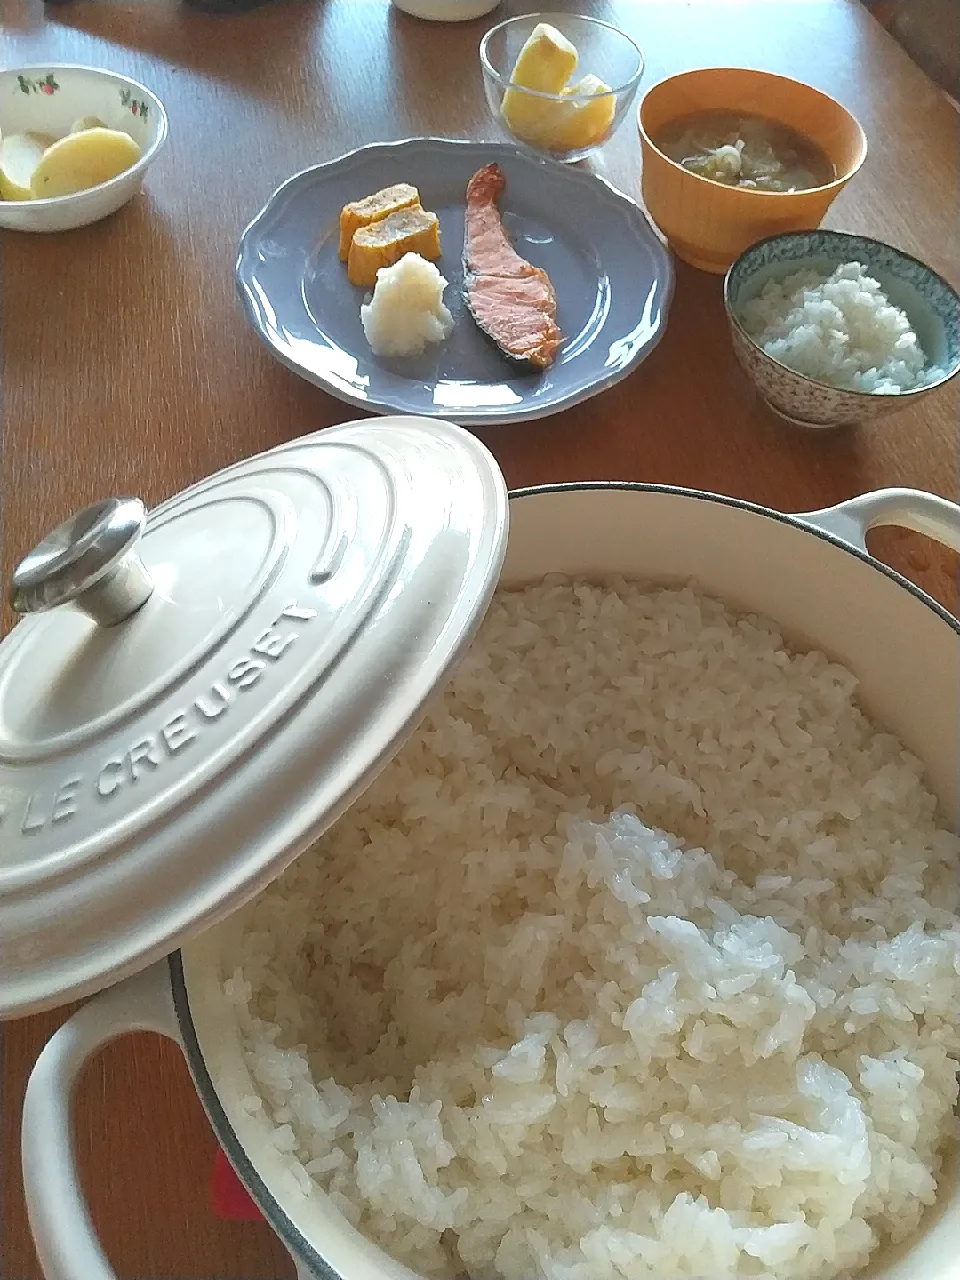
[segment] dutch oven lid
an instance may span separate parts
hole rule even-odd
[[[253,897],[354,801],[415,726],[425,705],[470,641],[494,590],[506,547],[507,492],[496,462],[475,438],[448,423],[411,418],[385,418],[325,431],[230,467],[151,511],[132,499],[99,503],[60,527],[26,558],[15,573],[11,598],[22,619],[0,646],[0,1018],[27,1014],[107,986],[165,954]]]

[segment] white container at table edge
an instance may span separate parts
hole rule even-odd
[[[437,22],[453,22],[471,20],[484,16],[497,8],[502,0],[390,0],[394,7],[414,17]]]
[[[872,526],[899,523],[960,549],[960,507],[929,494],[889,489],[798,518],[703,492],[639,485],[560,485],[511,495],[509,545],[504,484],[491,455],[466,432],[437,421],[388,418],[322,432],[235,466],[162,505],[151,517],[140,545],[155,591],[139,612],[106,631],[69,607],[21,623],[0,646],[0,796],[7,803],[6,841],[0,849],[0,1015],[27,1013],[133,974],[76,1012],[45,1047],[31,1076],[24,1108],[22,1154],[30,1223],[47,1280],[114,1280],[86,1211],[73,1156],[69,1095],[83,1064],[108,1040],[133,1029],[154,1030],[179,1042],[211,1123],[237,1172],[296,1261],[300,1280],[411,1280],[412,1274],[358,1234],[319,1191],[308,1199],[291,1180],[264,1117],[251,1116],[242,1099],[252,1091],[235,1018],[222,993],[221,953],[233,927],[208,928],[265,885],[348,806],[415,725],[423,703],[451,672],[484,611],[496,581],[515,586],[555,573],[694,582],[737,608],[771,616],[797,644],[820,647],[857,673],[865,707],[928,764],[928,779],[953,821],[957,819],[960,624],[930,598],[867,554],[863,538]],[[955,1280],[960,1246],[960,1194],[952,1168],[920,1235],[864,1273],[890,1280]],[[11,820],[18,768],[45,802],[32,810],[39,857],[31,862]],[[97,705],[97,681],[62,681],[65,658],[73,677],[88,645],[87,662],[111,660],[110,706]],[[58,886],[78,904],[56,920]],[[217,612],[219,629],[194,625],[204,610]],[[81,843],[50,834],[79,824]],[[89,824],[91,810],[117,819]]]

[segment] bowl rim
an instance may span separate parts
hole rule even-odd
[[[513,89],[529,96],[551,102],[583,102],[634,93],[646,69],[646,58],[642,48],[634,38],[621,28],[610,22],[583,14],[554,11],[544,11],[517,15],[507,18],[489,29],[482,38],[479,47],[479,54],[483,72],[496,82],[503,90]],[[603,28],[628,42],[635,51],[638,61],[638,68],[628,81],[603,93],[597,94],[553,94],[514,84],[511,79],[504,77],[493,65],[488,53],[488,46],[493,36],[516,24],[548,22],[551,18],[582,23],[594,27]]]
[[[88,188],[65,195],[13,202],[26,209],[64,208],[71,202],[78,202],[91,194],[107,191],[137,175],[144,173],[165,144],[169,133],[167,114],[161,99],[143,84],[123,74],[109,69],[85,64],[48,62],[0,68],[0,81],[26,73],[75,71],[88,73],[95,77],[126,86],[145,96],[156,113],[158,124],[154,140],[135,163],[112,178]]]
[[[862,124],[855,114],[836,98],[806,81],[755,67],[712,66],[691,69],[665,77],[649,87],[643,95],[637,109],[637,126],[643,143],[676,171],[688,178],[713,187],[741,193],[750,198],[779,199],[798,199],[813,194],[840,190],[855,177],[867,160],[869,141]],[[791,192],[780,192],[728,186],[697,174],[671,158],[654,142],[643,123],[643,111],[651,95],[665,85],[693,78],[708,72],[746,72],[766,79],[793,84],[833,104],[851,121],[859,135],[860,147],[856,163],[841,176],[836,177],[830,182],[819,186]],[[766,118],[782,124],[774,114]]]
[[[960,294],[943,276],[927,263],[894,245],[871,236],[825,228],[778,233],[758,240],[737,256],[724,275],[723,286],[723,305],[730,325],[746,342],[761,357],[811,387],[861,399],[865,402],[877,402],[879,393],[853,388],[841,387],[800,372],[764,350],[746,330],[732,304],[730,294],[733,274],[743,260],[760,247],[776,242],[796,241],[815,235],[831,237],[838,244],[853,241],[875,245],[920,268],[926,274],[936,279],[953,298],[960,320]],[[937,381],[881,398],[896,403],[931,392],[945,386],[960,373],[960,354],[952,367]],[[797,270],[816,255],[811,255],[795,259]]]

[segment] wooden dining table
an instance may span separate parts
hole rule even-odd
[[[46,236],[0,230],[0,573],[6,582],[18,558],[70,512],[105,495],[138,495],[150,506],[234,460],[358,415],[280,365],[247,326],[232,277],[238,236],[287,176],[366,143],[422,134],[490,140],[500,136],[484,99],[477,50],[481,34],[495,20],[531,6],[508,0],[488,20],[435,25],[403,15],[383,0],[282,0],[231,16],[206,14],[172,0],[134,3],[88,0],[45,7],[36,0],[4,0],[0,53],[5,67],[44,62],[92,64],[125,73],[150,87],[167,106],[171,137],[139,196],[115,215],[86,229]],[[760,402],[734,360],[722,305],[721,279],[678,264],[666,337],[631,376],[596,398],[541,421],[479,430],[512,486],[589,479],[648,481],[711,490],[790,511],[809,511],[882,486],[908,486],[957,497],[958,396],[951,387],[870,426],[809,433],[781,422]],[[831,207],[826,225],[892,241],[960,285],[960,115],[856,0],[551,0],[551,6],[607,17],[637,37],[647,55],[643,88],[682,69],[708,65],[751,65],[803,79],[834,95],[858,116],[870,140],[867,165]],[[141,1034],[113,1044],[87,1069],[76,1098],[76,1136],[86,1192],[107,1252],[123,1280],[276,1280],[293,1275],[292,1265],[266,1224],[220,1220],[211,1209],[209,1179],[216,1146],[180,1055],[169,1043]],[[37,1054],[69,1008],[0,1025],[0,1278],[40,1280],[19,1185],[19,1116],[25,1082]],[[956,558],[915,534],[878,530],[871,548],[949,607],[956,608]],[[597,172],[639,201],[640,151],[632,115],[594,161]]]

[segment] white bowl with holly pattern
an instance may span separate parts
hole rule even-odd
[[[141,84],[120,74],[94,67],[50,64],[0,70],[0,136],[34,132],[59,138],[67,134],[78,118],[96,116],[106,127],[127,132],[140,146],[142,157],[119,176],[74,194],[52,198],[22,201],[0,200],[0,227],[21,231],[56,232],[88,225],[113,213],[139,191],[146,172],[164,145],[168,130],[166,113],[160,100]]]

